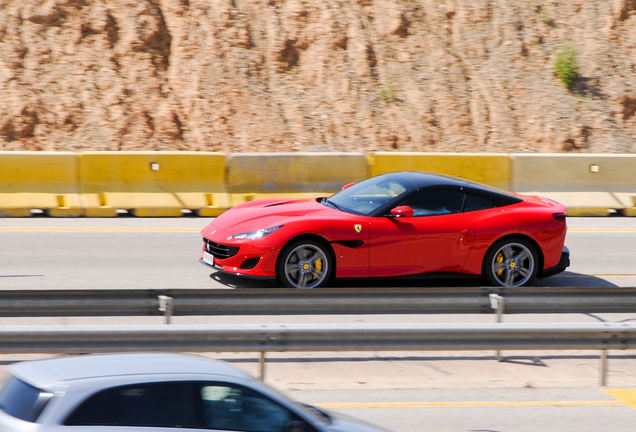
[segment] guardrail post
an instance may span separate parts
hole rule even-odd
[[[497,294],[491,293],[489,297],[492,309],[497,313],[496,322],[501,324],[503,316],[505,312],[505,298],[502,296]],[[500,363],[503,359],[501,355],[501,351],[497,349],[496,354],[496,358]]]
[[[260,354],[259,363],[259,380],[263,382],[264,382],[265,376],[265,352],[261,350]]]
[[[159,303],[159,311],[164,312],[166,320],[166,324],[171,324],[171,318],[173,314],[173,308],[172,297],[167,296],[163,295],[158,295]]]
[[[608,350],[601,350],[600,353],[599,377],[599,387],[603,387],[607,386],[607,368],[608,354]]]

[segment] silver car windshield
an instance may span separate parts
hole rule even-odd
[[[32,386],[21,380],[15,377],[11,377],[0,393],[0,410],[18,419],[34,423],[40,414],[53,394]]]

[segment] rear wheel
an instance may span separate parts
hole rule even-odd
[[[314,288],[323,286],[329,281],[333,267],[329,253],[325,246],[314,240],[307,239],[293,242],[286,246],[281,253],[276,269],[277,277],[284,286],[305,289]]]
[[[535,247],[525,240],[516,238],[505,239],[492,246],[485,258],[483,273],[484,278],[492,285],[501,286],[519,287],[529,285],[535,278],[537,274],[539,261]]]

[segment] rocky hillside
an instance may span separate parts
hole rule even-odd
[[[255,151],[371,151],[636,152],[636,0],[0,0],[0,150],[192,150],[234,152]],[[558,48],[570,42],[574,43],[579,76],[567,90],[553,72]]]

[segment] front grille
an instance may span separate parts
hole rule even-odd
[[[209,253],[213,255],[217,259],[226,259],[236,255],[239,251],[239,247],[229,246],[216,243],[204,238],[203,240],[205,244],[205,250]]]

